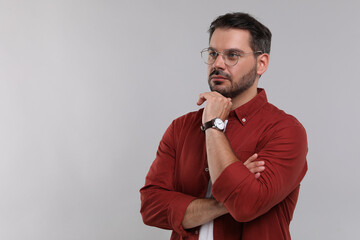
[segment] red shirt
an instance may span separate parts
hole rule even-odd
[[[212,193],[215,199],[223,203],[230,213],[214,219],[214,240],[227,239],[260,240],[273,240],[290,239],[289,227],[298,197],[300,184],[307,170],[306,156],[307,152],[307,142],[305,128],[293,117],[268,102],[264,89],[258,89],[258,94],[249,102],[230,112],[225,133],[235,153],[240,161],[232,164],[227,167],[213,184]],[[173,230],[171,239],[198,239],[198,228],[190,230],[184,230],[181,224],[187,207],[192,200],[205,197],[208,184],[210,178],[207,163],[205,139],[204,133],[200,130],[203,109],[196,112],[189,113],[173,121],[165,133],[160,143],[155,160],[152,165],[146,178],[145,186],[140,190],[141,196],[141,213],[145,224],[161,228]],[[258,160],[265,161],[265,170],[258,179],[243,164],[253,153],[258,153]]]

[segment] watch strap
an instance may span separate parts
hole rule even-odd
[[[215,122],[215,120],[219,118],[215,118],[211,120],[207,122],[206,122],[200,127],[203,132],[209,128],[214,128],[220,130],[218,131],[222,131],[223,133],[224,129],[219,129],[220,128],[216,127]]]
[[[203,132],[205,132],[206,129],[214,127],[214,123],[215,119],[213,119],[209,121],[204,123],[204,124],[200,126],[202,127],[200,127]]]

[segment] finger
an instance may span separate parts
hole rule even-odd
[[[264,165],[266,164],[262,161],[257,161],[259,162],[252,162],[245,165],[248,169],[250,172],[254,173],[262,171],[265,169]]]
[[[257,179],[262,175],[260,173],[255,173],[255,179]]]
[[[198,104],[199,106],[203,104],[209,97],[209,93],[201,93],[199,96],[199,98],[197,102],[197,106]]]
[[[254,154],[250,157],[244,162],[244,165],[246,165],[252,162],[257,159],[258,155],[256,152],[255,154]]]
[[[251,163],[243,164],[250,170],[257,167],[256,162],[249,162]]]
[[[219,93],[217,92],[206,92],[204,93],[199,94],[199,98],[197,102],[197,105],[200,105],[211,98],[216,99],[222,100],[226,99],[227,101],[227,105],[230,105],[230,108],[232,104],[231,100],[232,102],[231,98],[226,98]]]
[[[251,173],[263,172],[265,169],[265,167],[263,166],[258,166],[260,167],[256,167],[248,168]]]
[[[205,98],[199,97],[198,101],[197,102],[198,107],[199,106],[203,104],[206,100]]]

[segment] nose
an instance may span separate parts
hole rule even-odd
[[[214,63],[213,62],[213,67],[216,69],[225,69],[226,67],[223,56],[222,54],[219,54],[216,59]]]

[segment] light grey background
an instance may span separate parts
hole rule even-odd
[[[358,174],[360,153],[359,128],[360,116],[358,91],[359,83],[360,27],[359,4],[355,1],[179,1],[42,0],[0,0],[0,240],[127,239],[168,239],[170,232],[143,225],[139,212],[140,204],[139,190],[144,183],[145,176],[154,158],[158,143],[164,131],[173,119],[198,108],[195,104],[199,93],[208,90],[205,64],[201,61],[199,51],[207,46],[208,37],[207,28],[215,17],[230,11],[243,11],[251,13],[271,29],[273,38],[270,66],[260,81],[260,86],[266,89],[269,101],[297,117],[307,129],[309,145],[309,170],[303,182],[299,200],[291,227],[293,239],[353,239],[358,235],[360,200]]]

